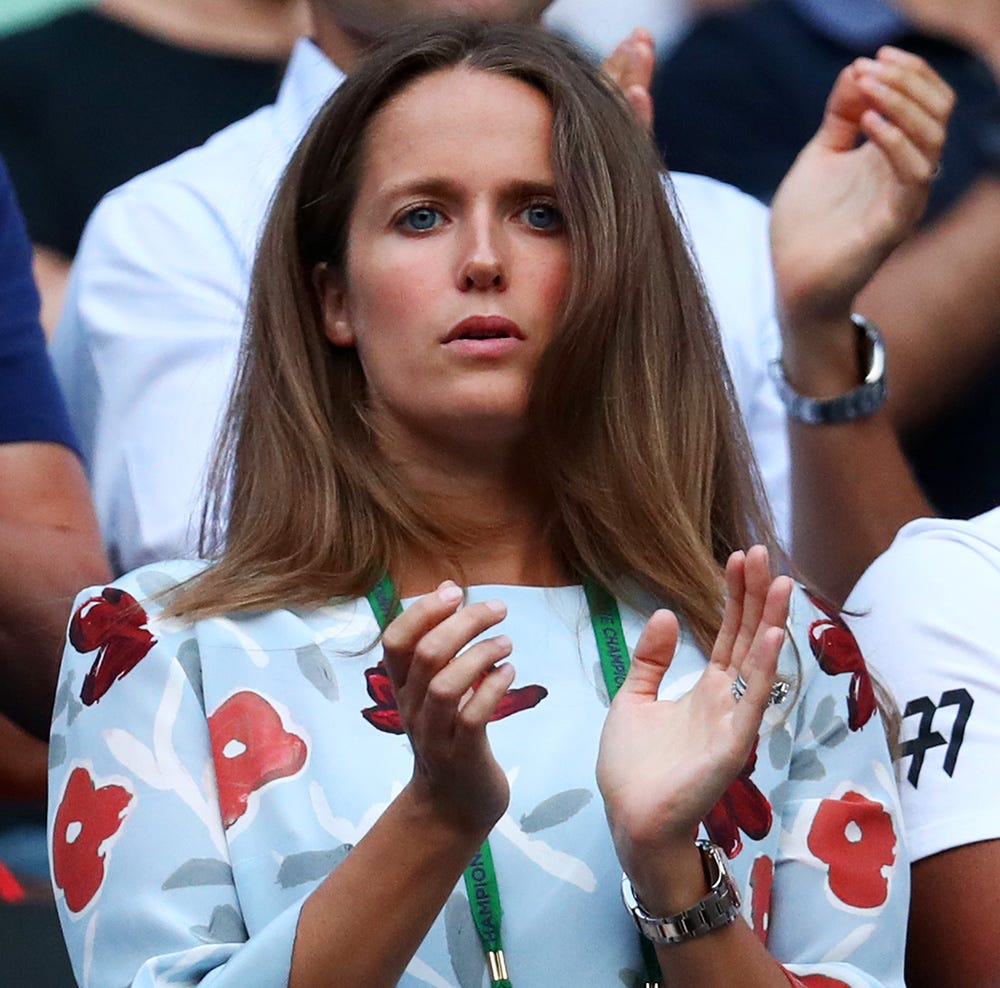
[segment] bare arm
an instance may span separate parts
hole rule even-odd
[[[330,970],[336,970],[338,985],[395,986],[446,901],[455,883],[509,802],[509,783],[490,751],[484,726],[513,679],[513,667],[503,661],[511,652],[511,642],[504,636],[486,639],[459,651],[479,634],[499,622],[507,612],[502,605],[474,604],[456,611],[462,592],[452,583],[444,583],[435,593],[427,594],[389,625],[383,637],[384,656],[414,755],[414,777],[367,834],[306,901],[300,915],[292,957],[290,988],[318,988],[329,984]]]
[[[1000,256],[1000,178],[984,178],[967,191],[951,211],[930,227],[914,235],[894,253],[861,294],[858,306],[881,326],[891,349],[893,360],[889,406],[895,426],[903,431],[922,425],[950,403],[1000,350],[1000,278],[997,273],[997,260]]]
[[[1000,840],[991,840],[951,849],[922,859],[912,866],[912,891],[906,973],[910,988],[988,988],[997,983],[996,943],[1000,942],[1000,916],[990,904],[995,902],[997,881],[1000,876]]]
[[[83,470],[75,454],[63,446],[44,443],[12,443],[0,445],[0,554],[5,564],[0,569],[0,669],[5,687],[0,692],[0,711],[37,737],[46,738],[65,627],[73,597],[82,587],[107,581],[109,576]]]
[[[52,339],[64,304],[71,264],[71,260],[52,248],[36,245],[34,249],[33,262],[33,272],[41,299],[41,310],[40,317],[47,341]]]
[[[951,90],[922,60],[894,49],[882,49],[877,61],[859,59],[841,73],[831,94],[820,130],[799,156],[776,195],[772,215],[772,244],[783,345],[782,362],[787,379],[799,393],[822,399],[844,393],[860,384],[855,334],[848,317],[858,294],[889,254],[910,233],[923,208],[944,141],[945,127],[954,99]],[[839,426],[812,426],[790,421],[794,557],[807,580],[834,600],[842,601],[866,566],[887,546],[903,523],[931,512],[903,456],[889,414],[884,411]]]

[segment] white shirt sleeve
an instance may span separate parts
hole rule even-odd
[[[914,861],[953,847],[1000,837],[1000,816],[984,807],[983,798],[1000,784],[1000,655],[1000,508],[971,521],[919,520],[904,527],[891,547],[865,573],[846,604],[851,625],[870,664],[894,696],[902,714],[902,755],[898,768],[904,819],[912,857]]]
[[[246,261],[241,248],[208,201],[180,182],[160,181],[153,172],[105,197],[88,224],[74,269],[53,356],[88,463],[98,516],[116,566],[126,570],[155,559],[193,554],[204,473],[227,397],[245,309]]]
[[[722,342],[738,402],[776,522],[778,534],[784,544],[789,545],[791,526],[790,462],[785,411],[768,372],[768,363],[780,355],[780,333],[777,325],[769,237],[770,210],[751,197],[717,180],[683,173],[671,173],[679,211],[718,321]]]

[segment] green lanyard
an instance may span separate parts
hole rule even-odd
[[[490,845],[488,839],[465,870],[464,879],[473,920],[489,966],[492,988],[512,988],[506,965],[501,936],[502,910],[499,888]],[[627,675],[630,659],[617,601],[606,589],[589,580],[583,584],[604,679],[609,698],[614,697]],[[386,574],[366,597],[382,631],[403,610],[391,579]],[[646,974],[643,988],[659,988],[662,978],[654,949],[646,938],[639,937]]]

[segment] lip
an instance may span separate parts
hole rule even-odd
[[[524,333],[515,321],[499,315],[475,315],[462,320],[449,331],[442,343],[447,344],[459,341],[480,342],[484,343],[506,340],[524,340]]]

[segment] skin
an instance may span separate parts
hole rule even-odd
[[[530,493],[515,467],[523,435],[524,401],[538,357],[556,329],[568,278],[567,244],[560,228],[536,229],[534,206],[553,207],[550,110],[544,98],[522,82],[466,69],[450,69],[421,78],[387,104],[369,127],[359,195],[351,216],[346,273],[319,269],[315,277],[329,337],[336,345],[356,347],[369,384],[378,441],[418,497],[437,498],[485,550],[470,550],[461,560],[469,581],[545,585],[564,582],[539,531]],[[477,638],[501,621],[507,610],[501,600],[461,606],[461,589],[424,560],[404,558],[393,574],[403,594],[419,598],[386,629],[382,647],[414,755],[413,778],[367,836],[309,898],[301,914],[292,961],[292,988],[324,984],[332,968],[344,984],[394,984],[467,864],[508,804],[508,784],[489,747],[485,725],[514,677],[507,636]],[[651,908],[692,903],[706,892],[701,863],[689,835],[745,762],[761,721],[781,644],[791,584],[787,577],[772,581],[766,552],[760,547],[729,560],[726,618],[705,674],[689,696],[674,703],[656,701],[656,688],[677,646],[677,618],[667,610],[654,613],[641,637],[632,669],[607,719],[597,772],[618,854]],[[726,984],[737,951],[753,985],[787,986],[783,973],[742,921],[701,945],[663,955],[679,984]],[[502,352],[449,346],[445,341],[456,321],[483,313],[511,318],[525,338]],[[730,688],[739,670],[751,685],[738,705]],[[429,132],[420,123],[448,111],[450,127]],[[673,753],[666,763],[637,754],[644,746]],[[395,860],[391,875],[376,866],[391,851]],[[404,900],[391,891],[402,886],[415,891]]]
[[[399,453],[413,459],[448,455],[469,456],[487,434],[509,448],[519,437],[533,371],[557,324],[568,282],[569,253],[555,199],[550,147],[551,112],[544,97],[530,86],[481,73],[448,71],[427,76],[392,102],[370,127],[362,180],[350,230],[346,279],[332,279],[323,298],[330,340],[338,346],[356,348],[366,375],[375,425]],[[522,335],[510,352],[493,359],[476,343],[445,342],[453,327],[469,317],[498,315],[514,321]],[[471,97],[449,109],[451,124],[429,144],[420,125],[422,108],[445,106],[458,81],[469,81]],[[485,143],[473,145],[467,137],[473,133]],[[418,221],[431,229],[414,229]]]
[[[857,295],[886,258],[909,234],[923,209],[940,155],[954,98],[952,91],[920,58],[887,46],[873,59],[858,59],[841,73],[830,96],[819,132],[801,153],[772,201],[771,235],[786,377],[800,393],[818,397],[836,396],[859,384],[858,356],[849,313],[860,305]],[[792,465],[794,558],[805,578],[835,602],[842,602],[866,566],[889,545],[901,525],[914,518],[933,514],[903,457],[889,410],[842,425],[818,427],[789,422]]]
[[[102,549],[84,472],[78,458],[65,447],[43,443],[12,443],[0,445],[0,551],[5,563],[0,574],[0,654],[4,660],[4,688],[0,693],[0,713],[13,718],[20,727],[42,739],[47,738],[58,663],[72,600],[81,587],[107,581],[111,577]],[[42,747],[8,729],[5,733],[13,738],[11,750],[19,751],[19,766],[5,768],[4,787],[25,791],[24,766],[34,764],[38,783],[44,781],[44,766],[40,756]]]

